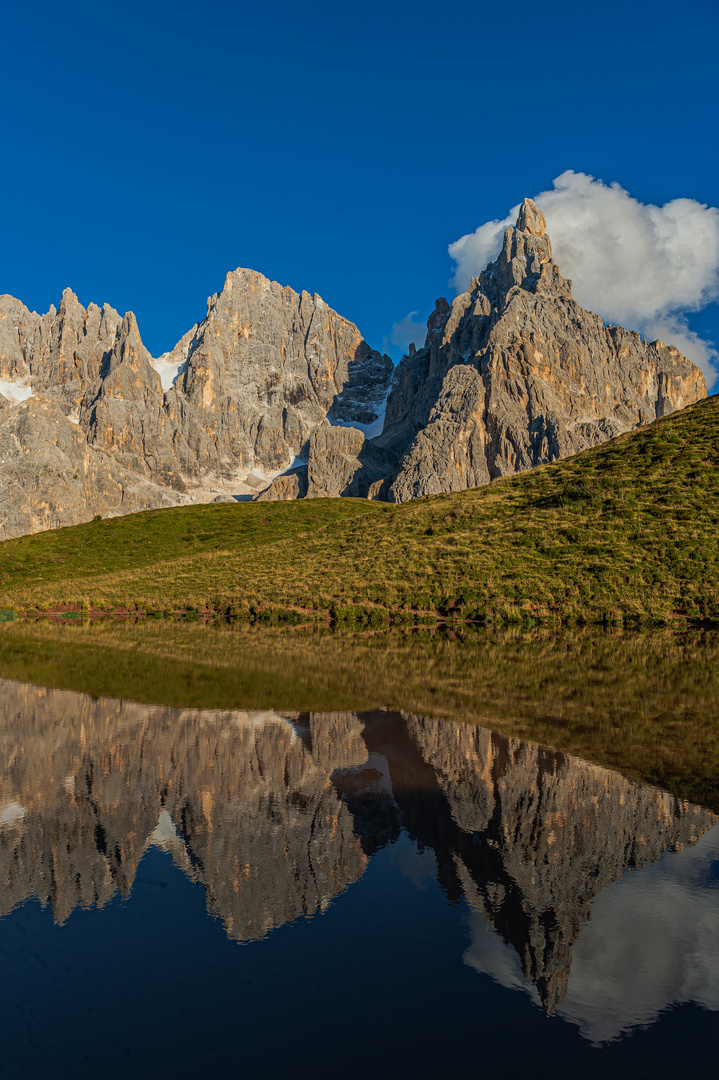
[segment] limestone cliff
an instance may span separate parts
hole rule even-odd
[[[143,346],[135,316],[92,304],[85,310],[70,290],[64,291],[60,305],[41,317],[10,296],[0,296],[0,444],[3,454],[0,476],[0,539],[105,515],[234,495],[249,496],[267,487],[276,474],[308,456],[311,436],[320,425],[376,422],[388,388],[393,362],[370,348],[354,325],[331,310],[318,295],[299,294],[249,270],[239,269],[227,275],[223,290],[208,300],[206,318],[191,328],[171,351],[154,360]]]
[[[528,198],[521,207],[516,226],[506,228],[502,253],[450,304],[442,298],[429,318],[425,345],[402,359],[394,373],[382,435],[375,442],[398,461],[388,480],[387,499],[398,502],[423,495],[465,489],[573,454],[690,404],[707,395],[702,372],[672,347],[643,341],[638,333],[604,325],[600,317],[581,308],[571,297],[571,282],[564,279],[554,261],[542,211]]]
[[[187,499],[125,467],[106,452],[93,450],[77,425],[68,420],[59,402],[39,396],[13,408],[0,408],[0,539],[89,520],[97,514],[113,516],[143,510],[175,505]]]
[[[57,308],[40,317],[9,295],[0,299],[0,539],[57,525],[191,501],[228,501],[231,497],[282,499],[352,496],[401,502],[418,496],[466,489],[573,454],[692,403],[707,394],[702,372],[672,348],[610,325],[578,305],[554,261],[541,209],[526,199],[515,226],[506,230],[502,253],[451,305],[441,297],[429,318],[426,341],[393,368],[391,360],[370,348],[354,325],[330,309],[317,294],[297,293],[244,268],[228,274],[223,289],[208,300],[206,314],[169,352],[154,360],[144,347],[134,315],[91,304],[86,310],[68,289]]]
[[[554,262],[542,212],[531,200],[524,200],[516,225],[506,230],[501,254],[451,305],[441,297],[428,320],[425,345],[418,351],[413,345],[394,371],[382,433],[349,449],[332,440],[317,448],[310,445],[307,475],[295,487],[295,495],[358,495],[400,503],[419,496],[467,489],[573,454],[679,409],[707,395],[702,372],[672,347],[643,341],[638,333],[603,324],[600,317],[581,308],[572,298],[570,285]],[[263,498],[288,497],[285,487],[272,484]]]

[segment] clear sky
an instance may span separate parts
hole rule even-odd
[[[568,169],[621,185],[638,202],[661,205],[681,197],[714,207],[719,201],[716,99],[717,0],[626,0],[530,2],[334,2],[272,3],[183,0],[0,0],[2,35],[2,151],[0,177],[4,224],[0,260],[0,288],[42,312],[70,285],[85,305],[92,300],[136,313],[145,344],[155,356],[167,349],[204,313],[206,296],[219,289],[229,268],[248,266],[292,287],[319,293],[379,348],[410,310],[425,319],[439,294],[451,295],[448,245],[491,219],[501,219],[524,197],[552,188],[552,180]],[[716,303],[689,317],[689,326],[719,344],[719,318]]]

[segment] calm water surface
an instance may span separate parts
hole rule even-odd
[[[580,759],[468,723],[398,711],[325,712],[177,709],[2,680],[0,684],[0,1077],[246,1076],[290,1077],[520,1076],[704,1076],[714,1072],[719,1022],[719,827],[712,811]]]

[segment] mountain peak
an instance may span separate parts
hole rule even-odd
[[[545,235],[546,229],[546,222],[545,217],[541,209],[529,198],[525,198],[520,208],[516,224],[516,228],[520,231],[525,232],[537,237],[541,237]]]

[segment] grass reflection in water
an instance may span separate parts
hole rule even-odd
[[[712,632],[632,634],[620,632],[469,632],[461,637],[421,631],[348,633],[241,625],[144,623],[116,625],[52,625],[28,622],[4,624],[0,634],[0,676],[119,698],[193,708],[280,709],[309,712],[384,708],[472,723],[569,752],[719,811],[719,634]]]

